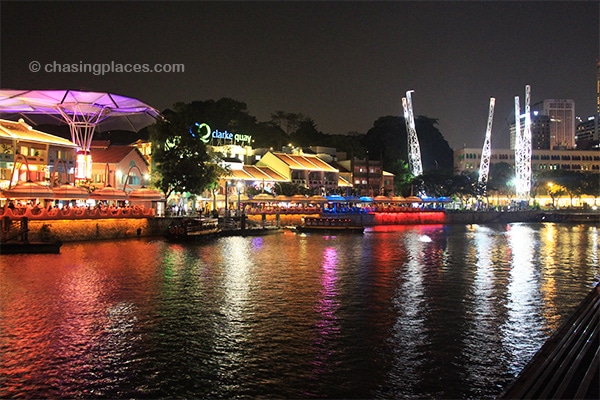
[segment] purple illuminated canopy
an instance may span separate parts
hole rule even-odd
[[[0,117],[12,120],[22,118],[33,125],[49,124],[66,125],[70,127],[73,142],[77,144],[81,150],[89,151],[90,144],[95,130],[102,131],[119,130],[136,132],[154,123],[163,117],[158,111],[150,106],[136,99],[112,93],[65,90],[0,90]]]

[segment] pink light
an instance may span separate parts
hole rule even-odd
[[[442,211],[429,211],[425,212],[417,211],[409,211],[411,212],[387,213],[378,213],[374,214],[375,218],[375,225],[409,225],[432,224],[443,224],[445,221],[445,213]]]

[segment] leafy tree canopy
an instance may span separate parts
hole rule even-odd
[[[512,190],[510,187],[515,177],[515,171],[513,166],[505,162],[496,163],[490,164],[489,177],[486,190],[488,194],[495,193],[506,195]]]
[[[408,162],[408,140],[404,117],[392,116],[380,117],[374,122],[374,126],[367,133],[364,138],[363,145],[367,149],[369,157],[382,160],[384,169],[391,171],[398,159]],[[415,126],[419,140],[421,157],[424,171],[438,169],[452,172],[453,164],[453,152],[449,145],[437,128],[437,120],[420,115],[415,121]]]
[[[198,104],[189,104],[177,103],[174,111],[167,113],[168,121],[161,121],[150,127],[150,137],[153,147],[152,152],[155,165],[153,180],[155,186],[162,190],[168,198],[172,192],[199,194],[216,183],[224,171],[215,161],[215,157],[208,153],[205,143],[190,134],[190,127],[197,120],[195,110]]]

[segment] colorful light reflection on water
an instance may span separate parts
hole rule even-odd
[[[497,396],[599,279],[598,228],[590,225],[512,224],[487,226],[385,226],[366,230],[363,235],[298,235],[290,232],[262,237],[228,237],[197,245],[181,245],[142,239],[65,244],[60,255],[2,255],[0,265],[0,397],[52,398],[91,397],[140,397],[415,398],[486,398]]]

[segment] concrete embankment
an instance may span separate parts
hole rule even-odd
[[[374,226],[383,224],[392,225],[449,224],[479,224],[525,222],[600,223],[600,213],[596,212],[521,211],[501,212],[446,211],[445,213],[417,212],[385,216],[376,214],[344,214],[335,216],[348,218],[365,226]],[[166,231],[169,224],[173,219],[182,217],[147,219],[143,218],[93,219],[69,220],[30,220],[28,224],[29,230],[28,237],[30,241],[44,240],[49,237],[57,238],[65,242],[76,241],[129,238],[139,237],[160,236]],[[260,214],[247,216],[248,225],[287,226],[300,225],[302,217],[310,215],[296,214]],[[309,214],[314,217],[319,214]]]
[[[446,223],[451,224],[477,224],[500,223],[527,222],[541,222],[542,211],[527,211],[446,211]]]
[[[115,239],[152,236],[160,236],[166,229],[171,219],[161,218],[154,218],[150,219],[138,218],[122,218],[118,219],[93,219],[71,220],[29,220],[28,225],[29,230],[28,239],[31,241],[45,240],[49,238],[57,238],[64,242],[92,240]]]

